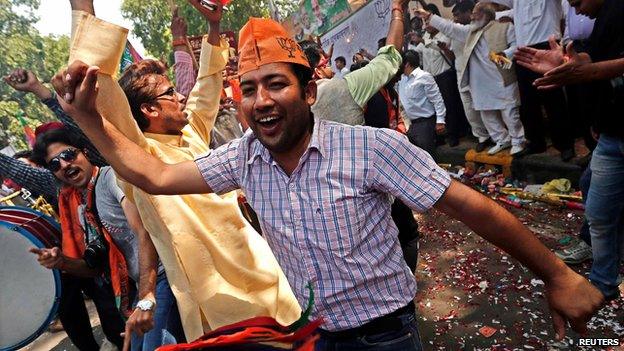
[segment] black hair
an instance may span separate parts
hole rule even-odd
[[[311,67],[317,67],[321,60],[321,49],[317,43],[313,41],[309,40],[300,41],[299,44],[304,52],[309,63]]]
[[[474,8],[475,4],[473,0],[463,0],[459,2],[453,7],[452,12],[454,14],[458,14],[463,13],[472,12],[473,8]]]
[[[346,66],[346,60],[344,56],[339,56],[337,57],[336,57],[334,61],[338,61],[342,62],[343,65]]]
[[[380,48],[386,46],[387,41],[387,37],[382,37],[384,38],[380,38],[377,42],[379,48],[380,46]]]
[[[352,72],[362,68],[368,65],[369,61],[364,60],[359,62],[358,62],[351,65],[350,68],[350,72]]]
[[[411,67],[415,68],[420,66],[420,59],[419,55],[416,51],[412,50],[407,50],[403,55],[403,62],[405,63],[409,63]]]
[[[32,151],[30,150],[23,150],[15,153],[13,156],[14,159],[18,159],[23,158],[30,159],[32,155]]]
[[[44,167],[48,166],[46,160],[47,154],[47,150],[48,146],[54,143],[62,143],[76,148],[82,150],[84,146],[74,135],[72,132],[65,128],[64,128],[47,131],[38,135],[34,146],[30,160],[40,166]]]
[[[302,93],[302,97],[305,97],[305,89],[308,84],[313,78],[313,70],[308,67],[298,64],[291,64],[293,72],[297,79],[300,85]]]
[[[427,11],[438,16],[442,16],[441,15],[439,8],[434,4],[428,4],[423,8]]]

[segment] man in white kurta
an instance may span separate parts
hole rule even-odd
[[[502,53],[507,57],[511,57],[516,48],[513,24],[493,22],[495,13],[485,5],[479,3],[475,8],[472,25],[460,25],[435,15],[423,15],[429,20],[429,24],[451,38],[466,42],[463,52],[468,61],[459,70],[462,78],[461,87],[469,86],[472,96],[474,109],[479,111],[489,133],[496,145],[487,152],[492,155],[512,146],[511,154],[517,154],[523,150],[525,141],[523,128],[519,115],[520,100],[518,87],[512,70],[506,73],[502,73],[498,66],[490,60],[490,52]],[[501,31],[501,27],[504,31],[505,48],[499,51],[492,47],[492,41],[488,42],[488,31]],[[475,20],[474,16],[481,16],[479,20]],[[511,78],[506,79],[505,75]]]

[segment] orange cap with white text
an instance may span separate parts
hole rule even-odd
[[[271,63],[279,62],[299,64],[308,67],[310,67],[306,57],[303,51],[296,41],[291,38],[283,26],[271,19],[257,18],[252,17],[242,28],[239,33],[239,67],[238,72],[239,76],[257,69],[261,66]]]

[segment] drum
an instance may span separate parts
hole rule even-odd
[[[60,299],[61,289],[60,271],[43,268],[37,261],[36,256],[27,251],[32,247],[41,248],[48,248],[60,245],[61,232],[60,227],[53,219],[29,208],[0,206],[0,351],[17,349],[28,344],[41,334],[48,326],[56,314]]]

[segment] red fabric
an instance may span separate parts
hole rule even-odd
[[[183,351],[209,349],[220,349],[228,346],[262,345],[279,344],[279,346],[275,346],[274,350],[284,350],[313,351],[315,343],[319,336],[314,333],[322,323],[322,320],[311,322],[294,332],[290,332],[288,327],[280,325],[275,319],[268,317],[257,317],[219,328],[206,334],[195,341],[187,344],[169,345],[163,346],[157,349],[159,351]],[[294,348],[292,345],[296,342],[300,343],[300,347]]]
[[[50,122],[39,125],[35,130],[34,135],[35,133],[35,136],[41,135],[40,134],[51,130],[62,129],[64,128],[64,124],[60,122],[56,121],[54,122]]]
[[[407,132],[404,122],[400,116],[398,109],[395,105],[387,89],[385,87],[380,89],[380,92],[384,98],[386,102],[388,113],[389,120],[389,124],[390,128],[404,134]]]

